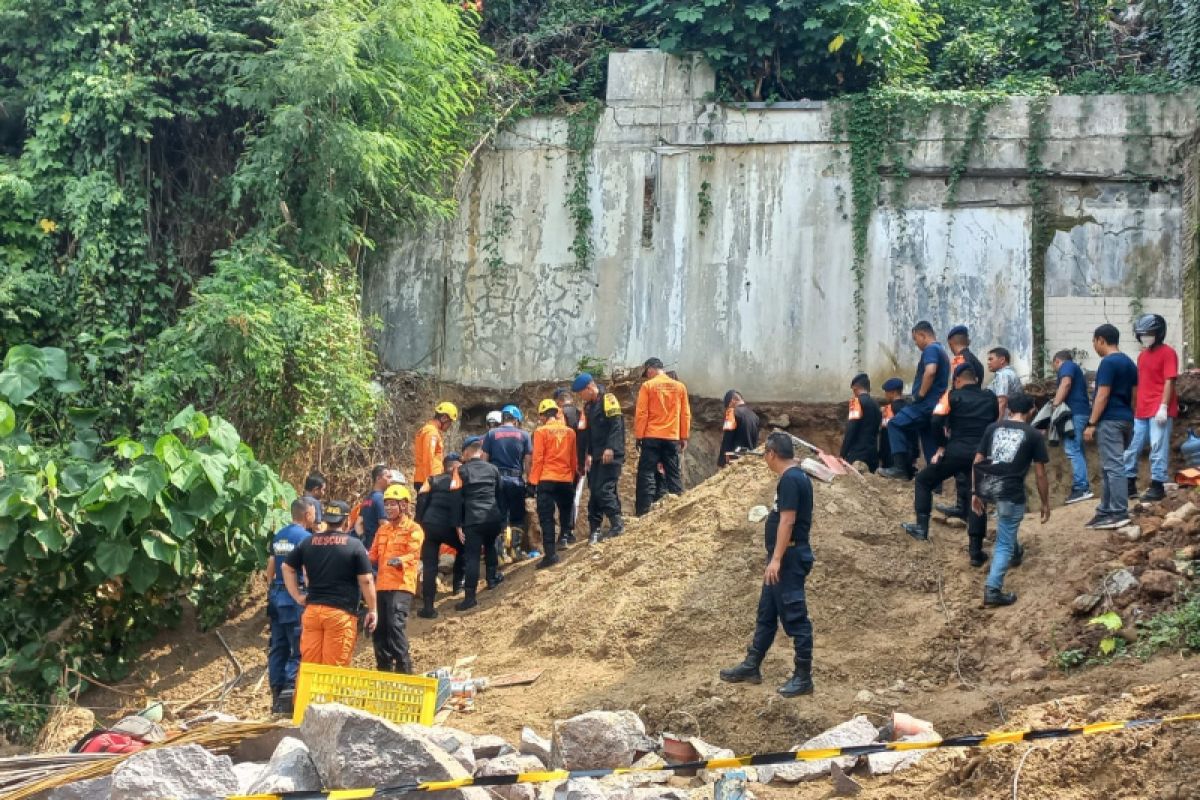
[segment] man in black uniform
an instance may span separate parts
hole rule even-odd
[[[980,388],[972,367],[964,362],[954,369],[954,388],[934,409],[933,424],[938,447],[929,465],[917,473],[914,492],[915,523],[903,523],[902,528],[913,538],[923,541],[928,539],[928,534],[933,490],[946,479],[964,470],[970,471],[983,434],[996,419],[999,405],[993,392]],[[973,566],[980,566],[987,560],[981,548],[987,520],[972,511],[968,519],[969,553]]]
[[[487,573],[487,589],[495,588],[504,578],[498,571],[498,555],[495,542],[503,527],[503,517],[498,504],[501,488],[501,476],[497,467],[481,458],[483,437],[473,436],[465,439],[462,454],[464,461],[457,471],[461,480],[462,522],[459,537],[465,548],[465,598],[455,608],[460,611],[465,611],[478,605],[476,595],[479,577],[480,550],[483,549]]]
[[[731,388],[725,393],[723,403],[725,409],[722,438],[717,460],[718,468],[726,466],[728,462],[727,455],[740,447],[750,451],[756,448],[759,434],[759,417],[746,404],[740,392]]]
[[[586,477],[585,465],[587,452],[586,417],[575,403],[571,390],[565,387],[558,387],[552,397],[559,406],[565,425],[576,432],[577,477],[573,487],[576,500],[580,497],[582,490],[580,484]],[[559,546],[564,548],[576,541],[573,533],[567,533],[560,539]],[[571,523],[573,528],[576,522],[579,509],[573,508]]]
[[[889,422],[898,412],[904,408],[908,401],[903,395],[904,387],[903,381],[897,377],[892,377],[885,381],[882,386],[885,396],[885,401],[881,408],[881,423],[878,448],[880,467],[887,468],[892,466],[891,452],[887,426]]]
[[[976,385],[981,386],[986,373],[980,361],[969,349],[970,342],[968,326],[958,325],[950,329],[947,338],[947,344],[951,352],[951,372],[964,363],[969,365],[976,377]],[[957,518],[967,522],[969,513],[970,497],[970,469],[955,474],[956,500],[955,505],[937,504],[934,509],[950,518]]]
[[[590,374],[582,373],[576,377],[572,385],[572,391],[586,401],[583,411],[586,428],[581,438],[586,439],[585,456],[585,468],[589,482],[588,520],[589,526],[589,543],[594,544],[600,541],[600,532],[603,519],[607,516],[610,522],[609,537],[619,536],[624,530],[620,501],[616,491],[625,455],[625,429],[620,404],[615,395],[603,392],[603,387],[597,385]]]
[[[452,577],[455,593],[462,586],[464,579],[465,558],[458,532],[463,525],[462,484],[458,472],[463,458],[457,453],[450,453],[443,460],[443,473],[429,478],[418,493],[414,518],[422,527],[425,533],[421,551],[423,607],[417,612],[419,617],[430,619],[439,616],[433,606],[436,593],[440,548],[448,545],[456,551]]]
[[[882,414],[878,405],[870,393],[871,388],[869,376],[863,372],[854,377],[851,384],[852,398],[849,402],[848,416],[840,455],[843,459],[852,464],[860,461],[866,464],[870,472],[874,473],[878,467],[878,452],[877,441],[882,422]]]
[[[805,582],[815,560],[808,540],[812,523],[813,493],[810,480],[797,461],[791,436],[778,430],[768,436],[765,446],[765,458],[768,467],[779,476],[773,508],[766,520],[765,543],[769,559],[764,574],[753,638],[744,661],[736,666],[719,672],[722,681],[761,683],[760,665],[781,624],[794,643],[794,671],[792,677],[776,691],[783,696],[790,697],[813,693],[813,685],[811,676],[813,644],[812,626],[807,613]]]

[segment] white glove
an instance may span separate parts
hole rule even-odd
[[[1161,426],[1166,424],[1168,420],[1168,406],[1165,404],[1161,404],[1154,418],[1155,423]]]

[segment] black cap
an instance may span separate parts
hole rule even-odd
[[[956,325],[950,329],[947,335],[947,339],[959,336],[969,337],[969,330],[967,326],[963,325]]]
[[[656,357],[651,357],[644,362],[643,368],[642,377],[646,377],[646,371],[651,368],[660,369],[664,369],[664,364],[662,360]]]
[[[974,376],[974,367],[969,363],[963,363],[954,368],[953,378],[957,379],[964,371],[970,371]],[[975,377],[980,377],[976,375]]]
[[[862,385],[869,388],[870,382],[869,376],[865,373],[860,373],[855,375],[850,384],[851,388],[858,385]]]
[[[732,401],[735,395],[741,394],[735,389],[729,389],[725,394],[723,399],[723,403],[724,407],[728,407]]]
[[[340,525],[349,514],[350,508],[348,504],[342,501],[331,501],[324,504],[322,511],[323,521],[333,525]]]

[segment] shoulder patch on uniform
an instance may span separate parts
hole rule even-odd
[[[604,396],[604,411],[606,416],[610,417],[619,416],[621,413],[620,403],[614,394],[607,392]]]

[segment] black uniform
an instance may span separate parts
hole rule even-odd
[[[927,466],[917,474],[914,493],[914,507],[919,519],[923,514],[927,518],[932,508],[932,491],[946,479],[964,471],[969,473],[984,433],[998,416],[998,400],[990,390],[982,389],[975,385],[969,385],[963,388],[951,391],[949,397],[950,410],[946,416],[933,416],[934,433],[940,447],[946,448],[940,460]],[[981,555],[986,522],[984,518],[970,509],[968,519],[968,531],[971,556],[976,557]]]
[[[846,426],[840,454],[843,459],[852,464],[858,461],[866,463],[870,472],[875,472],[878,467],[878,450],[877,441],[882,419],[882,413],[877,403],[867,392],[857,395],[857,410],[852,400],[850,413]]]
[[[955,474],[956,500],[956,507],[961,516],[968,517],[970,510],[970,501],[971,487],[970,472],[968,468]],[[968,348],[964,348],[958,355],[952,358],[952,369],[961,363],[966,363],[970,365],[975,376],[975,385],[981,387],[986,373],[980,361]]]
[[[975,384],[981,387],[986,374],[982,364],[976,356],[971,352],[969,348],[965,348],[956,356],[952,356],[952,368],[957,366],[961,363],[966,363],[970,365],[975,376]]]
[[[484,549],[488,587],[498,584],[498,555],[495,542],[503,527],[503,517],[498,504],[501,490],[501,474],[495,465],[477,458],[465,462],[458,469],[461,482],[462,514],[465,543],[465,598],[469,601],[475,598],[479,577],[480,549]]]
[[[762,584],[753,638],[749,651],[750,658],[761,662],[774,640],[778,628],[781,624],[785,633],[793,638],[796,672],[811,674],[813,643],[812,625],[808,617],[805,583],[815,561],[809,540],[813,509],[813,493],[810,478],[799,466],[792,466],[781,475],[777,484],[775,501],[766,520],[764,541],[769,562],[775,550],[781,511],[794,511],[796,515],[789,545],[783,557],[778,582],[773,585]]]
[[[425,609],[431,610],[435,599],[440,547],[447,544],[456,551],[453,573],[453,583],[456,588],[463,583],[465,566],[464,548],[458,537],[457,529],[463,525],[463,493],[454,489],[455,473],[443,473],[429,479],[418,493],[414,518],[422,527],[425,533],[421,554],[422,568],[422,596]]]
[[[625,456],[625,427],[620,405],[615,395],[604,393],[603,387],[597,387],[600,393],[597,399],[587,402],[583,410],[586,427],[582,437],[586,443],[584,452],[592,457],[592,463],[588,473],[589,497],[587,514],[590,531],[598,531],[605,516],[609,519],[611,530],[619,533],[623,528],[620,500],[616,491]],[[602,460],[603,452],[609,448],[613,455],[612,463],[604,464]]]
[[[743,404],[732,409],[732,420],[727,410],[727,416],[724,424],[721,443],[717,461],[718,467],[723,467],[727,462],[726,453],[732,452],[741,446],[751,451],[757,447],[759,428],[759,417],[747,405]]]
[[[886,468],[893,466],[891,456],[890,440],[889,439],[887,428],[882,426],[882,421],[878,437],[879,466]],[[901,411],[909,402],[906,398],[900,397],[887,404],[891,412],[889,418],[893,417]]]

